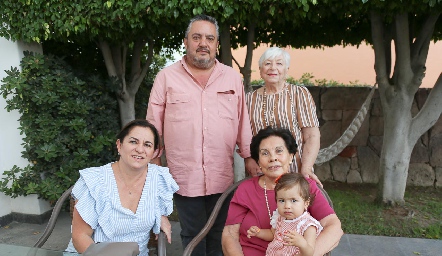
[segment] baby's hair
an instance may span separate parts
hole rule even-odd
[[[274,190],[275,192],[275,200],[277,200],[277,195],[279,190],[285,190],[293,188],[294,186],[298,186],[299,188],[300,194],[304,201],[308,201],[309,199],[309,205],[311,205],[314,199],[314,194],[310,194],[310,187],[308,181],[299,173],[286,173],[279,177],[279,178],[276,185]]]

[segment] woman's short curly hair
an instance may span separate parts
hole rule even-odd
[[[289,130],[285,128],[273,128],[270,126],[266,127],[268,128],[262,129],[253,137],[250,146],[251,156],[258,164],[259,156],[259,148],[261,141],[269,137],[273,136],[282,138],[284,140],[286,148],[288,149],[289,153],[296,154],[298,146],[295,139]]]

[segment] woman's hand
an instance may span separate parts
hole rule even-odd
[[[167,238],[169,245],[171,242],[171,235],[172,231],[171,229],[171,225],[169,221],[167,216],[161,216],[161,222],[160,227],[161,229],[165,234]],[[156,235],[156,239],[158,239],[158,235]]]
[[[322,187],[323,187],[322,183],[317,176],[313,173],[312,169],[319,151],[320,145],[320,132],[318,127],[305,127],[301,129],[303,140],[303,147],[301,159],[302,159],[301,173],[304,177],[313,179]]]

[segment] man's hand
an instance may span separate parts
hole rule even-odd
[[[250,157],[244,159],[245,164],[245,168],[248,173],[253,177],[262,174],[262,173],[258,165],[255,160]]]
[[[317,175],[312,172],[312,167],[307,168],[303,168],[302,166],[301,170],[301,174],[306,178],[309,178],[314,180],[319,186],[323,187],[322,183],[321,182],[317,176]]]

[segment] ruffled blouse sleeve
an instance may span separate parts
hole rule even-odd
[[[80,177],[76,183],[72,191],[72,196],[77,202],[75,207],[82,219],[95,230],[98,225],[102,225],[100,219],[104,213],[110,210],[109,194],[104,183],[104,168],[109,165],[100,167],[88,168],[80,171]]]
[[[157,176],[158,180],[157,181],[157,192],[158,190],[157,198],[157,202],[156,219],[155,224],[152,231],[156,234],[160,233],[161,216],[167,216],[171,214],[173,210],[173,194],[180,188],[169,172],[169,169],[166,167],[155,166],[157,170],[158,175]]]
[[[278,219],[280,216],[279,212],[276,209],[273,213],[272,217],[270,221],[270,225],[271,223],[272,228],[276,229]]]

